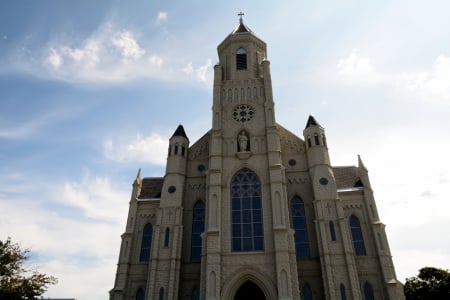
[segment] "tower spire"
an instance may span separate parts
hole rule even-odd
[[[243,24],[243,15],[246,15],[241,11],[242,12],[238,13],[238,15],[240,18],[239,19],[239,23],[242,24]]]

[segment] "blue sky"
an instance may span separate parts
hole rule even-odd
[[[168,138],[179,124],[183,124],[192,144],[211,127],[212,67],[218,61],[216,47],[237,26],[239,10],[245,12],[244,21],[268,46],[268,55],[271,65],[277,122],[300,136],[309,114],[313,114],[326,130],[332,165],[356,165],[358,153],[369,170],[381,219],[385,224],[399,280],[416,275],[419,268],[428,265],[450,269],[448,229],[450,225],[450,121],[450,4],[446,1],[306,1],[261,2],[257,1],[110,1],[31,1],[5,0],[0,2],[0,183],[0,238],[10,237],[33,250],[33,260],[40,270],[59,277],[59,283],[47,292],[47,297],[74,297],[80,299],[105,299],[113,285],[121,235],[124,229],[132,181],[140,167],[145,177],[163,175]]]

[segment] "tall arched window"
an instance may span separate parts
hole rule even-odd
[[[296,255],[299,257],[309,257],[309,244],[307,232],[305,211],[304,206],[304,202],[297,196],[292,199],[291,204],[292,225],[295,231],[295,237]]]
[[[341,300],[347,300],[346,296],[346,292],[344,284],[340,284],[340,290]]]
[[[192,228],[191,251],[191,261],[199,261],[201,258],[202,242],[200,234],[203,233],[205,224],[205,204],[201,201],[197,201],[193,209],[192,224]]]
[[[361,256],[362,256],[366,255],[366,251],[363,237],[359,219],[354,215],[352,215],[349,220],[352,238],[356,255]]]
[[[159,290],[159,300],[164,300],[164,289],[162,286]]]
[[[364,285],[363,290],[364,288],[364,300],[374,300],[373,290],[371,285],[367,282]]]
[[[306,283],[302,288],[302,297],[303,295],[302,299],[305,300],[310,300],[314,299],[312,297],[312,291],[309,285],[309,284]]]
[[[135,299],[138,300],[145,300],[145,291],[141,288],[140,287],[136,293],[136,295]]]
[[[332,241],[336,241],[336,236],[334,223],[333,221],[329,221],[330,236]]]
[[[146,224],[143,231],[143,235],[142,239],[140,257],[140,261],[149,261],[151,252],[151,248],[152,240],[153,229],[152,224],[148,223],[149,224]]]
[[[261,185],[258,176],[252,171],[248,169],[242,169],[235,174],[231,181],[232,231],[232,251],[253,251],[264,250],[264,241],[263,224],[261,200]]]
[[[192,292],[191,300],[200,300],[200,289],[197,287],[195,287]]]
[[[247,69],[247,51],[243,48],[239,48],[236,52],[236,69],[239,70],[243,70]]]
[[[319,136],[316,132],[314,135],[314,139],[315,145],[320,145]]]
[[[168,247],[169,246],[170,236],[170,229],[168,226],[165,230],[164,246],[164,247]]]

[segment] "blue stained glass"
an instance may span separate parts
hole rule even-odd
[[[201,234],[203,233],[205,224],[205,204],[201,201],[197,201],[193,209],[192,233],[191,248],[191,261],[199,261],[201,258],[201,251],[202,245]]]
[[[303,295],[302,299],[305,300],[310,300],[314,299],[312,297],[312,292],[310,286],[307,284],[305,284],[302,289],[302,297]]]
[[[291,204],[292,225],[295,232],[295,237],[296,255],[299,257],[309,257],[309,242],[307,232],[305,211],[304,208],[304,202],[297,196],[292,199]]]
[[[134,299],[139,300],[144,300],[145,298],[145,291],[141,288],[139,288],[136,294],[136,298]]]
[[[364,296],[365,300],[374,300],[373,290],[371,285],[367,282],[364,285]]]
[[[146,224],[143,230],[143,235],[142,239],[140,257],[140,261],[149,261],[150,257],[151,249],[152,237],[153,229],[152,224],[148,223],[149,224]]]
[[[191,300],[200,300],[200,289],[197,287],[195,287],[192,292],[192,295]]]
[[[340,288],[341,300],[347,300],[346,296],[346,292],[345,287],[343,284],[340,284]]]
[[[232,236],[232,251],[251,251],[264,250],[264,243],[262,219],[261,194],[260,182],[258,177],[253,171],[246,169],[242,169],[234,175],[231,182]]]
[[[349,222],[352,236],[353,244],[354,244],[355,254],[358,256],[364,256],[366,255],[366,251],[364,241],[360,224],[359,220],[356,216],[352,215],[350,218]]]
[[[330,233],[331,239],[332,241],[336,241],[336,236],[334,224],[331,220],[329,223]]]

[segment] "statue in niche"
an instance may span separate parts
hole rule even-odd
[[[238,136],[239,152],[244,152],[248,151],[248,138],[245,132],[246,131],[241,131],[240,135]]]

